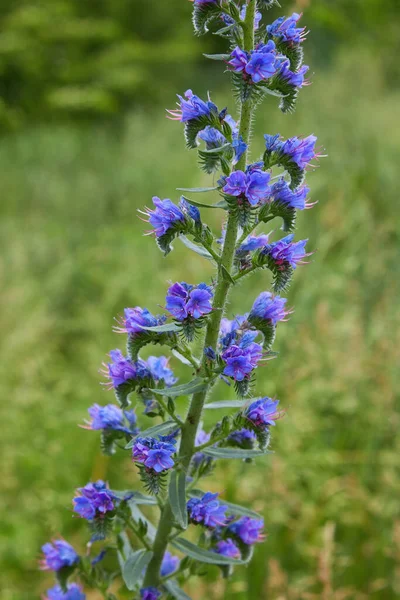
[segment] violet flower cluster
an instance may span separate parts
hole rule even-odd
[[[120,492],[101,479],[79,487],[72,500],[72,516],[86,521],[88,532],[85,550],[79,553],[69,542],[58,538],[43,545],[40,568],[54,572],[56,583],[45,593],[44,600],[86,600],[85,589],[96,589],[106,600],[119,600],[118,593],[133,600],[191,599],[184,590],[187,580],[214,563],[227,578],[233,569],[249,562],[255,545],[266,540],[264,518],[248,507],[235,504],[202,483],[216,470],[212,488],[219,482],[222,490],[227,460],[263,461],[271,442],[271,432],[284,413],[278,399],[267,396],[262,381],[257,381],[258,368],[277,355],[272,351],[277,331],[293,312],[284,293],[298,266],[306,264],[312,252],[306,249],[307,239],[295,239],[296,213],[314,206],[304,178],[321,154],[314,135],[284,139],[277,133],[264,135],[264,153],[253,162],[249,161],[250,136],[255,110],[267,96],[272,105],[278,96],[281,111],[293,111],[300,89],[308,84],[302,51],[307,29],[299,26],[300,14],[279,18],[266,27],[262,22],[264,12],[275,0],[192,0],[193,24],[197,35],[212,29],[228,41],[228,53],[210,56],[225,63],[239,107],[238,121],[226,108],[218,108],[209,94],[197,95],[190,89],[178,97],[177,108],[166,111],[169,119],[181,123],[187,148],[197,152],[200,168],[214,177],[207,188],[178,188],[186,194],[175,199],[153,197],[153,207],[139,211],[164,256],[170,253],[176,240],[210,272],[196,280],[196,262],[184,262],[192,282],[168,282],[164,305],[152,297],[150,279],[145,303],[150,307],[126,307],[113,330],[126,341],[126,350],[113,349],[102,368],[108,397],[91,404],[81,428],[98,432],[103,453],[125,455],[129,483]],[[228,300],[242,279],[257,274],[266,287],[257,295],[248,286],[243,314],[231,315]],[[214,214],[213,224],[222,224],[222,231],[214,231],[203,219]],[[230,387],[232,399],[220,400]],[[262,277],[266,269],[271,279]]]

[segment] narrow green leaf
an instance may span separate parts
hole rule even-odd
[[[236,408],[240,408],[250,402],[249,398],[244,400],[231,400],[219,401],[208,403],[204,405],[204,409],[215,409]]]
[[[195,193],[204,193],[217,190],[219,188],[216,186],[214,187],[208,187],[188,188],[177,188],[176,187],[177,191],[181,191]]]
[[[118,550],[117,554],[118,560],[120,567],[121,572],[122,572],[124,564],[129,557],[130,557],[133,552],[130,542],[129,538],[125,531],[122,531],[117,537],[117,544]]]
[[[263,90],[266,94],[274,96],[279,98],[283,98],[286,96],[280,92],[273,90],[270,89],[266,87],[263,87]]]
[[[213,260],[212,256],[206,249],[199,245],[193,242],[183,235],[180,235],[179,238],[187,248],[193,251],[203,257],[208,259],[209,260]]]
[[[175,349],[172,349],[172,353],[179,361],[188,366],[193,366],[188,359]]]
[[[229,142],[219,147],[210,149],[208,150],[201,150],[202,153],[206,155],[216,155],[218,156],[224,154],[226,150],[233,148]]]
[[[189,557],[201,562],[219,565],[239,565],[246,564],[246,561],[237,559],[230,558],[199,547],[184,538],[177,538],[171,542],[173,546]]]
[[[125,562],[123,567],[122,574],[124,581],[126,585],[129,590],[134,590],[137,583],[141,577],[143,571],[147,566],[152,558],[153,552],[145,550],[139,550],[131,555]]]
[[[177,600],[192,600],[179,586],[174,580],[167,580],[164,585],[170,595],[174,597]]]
[[[177,522],[182,529],[186,529],[188,524],[186,501],[186,474],[182,471],[178,472],[174,470],[171,475],[169,487],[169,498],[173,514]]]
[[[140,432],[140,437],[153,437],[157,435],[165,435],[169,433],[178,428],[177,423],[171,419],[167,421],[151,427]],[[135,443],[136,437],[131,440],[125,447],[127,449],[132,448]]]
[[[192,199],[182,196],[188,203],[194,206],[201,208],[217,208],[226,209],[228,208],[228,204],[223,200],[218,202],[214,204],[208,204],[196,201]]]
[[[180,326],[175,324],[176,323],[167,323],[162,325],[149,327],[138,325],[140,328],[146,331],[158,333],[162,333],[175,332],[181,331],[181,327]]]
[[[208,384],[208,382],[201,378],[197,378],[189,383],[162,389],[151,389],[149,390],[159,395],[171,397],[175,397],[189,395],[203,390]]]
[[[239,448],[226,448],[210,447],[202,450],[203,453],[210,456],[214,458],[225,459],[247,459],[256,457],[261,456],[267,453],[273,453],[271,452],[264,452],[260,450],[247,450]]]
[[[223,278],[231,284],[235,284],[235,280],[234,280],[229,272],[224,265],[221,265],[221,269],[223,277]]]
[[[229,59],[230,55],[228,54],[209,54],[203,53],[203,56],[212,60],[220,61],[224,61]],[[226,29],[228,28],[223,28]]]
[[[111,490],[112,494],[121,500],[128,497],[127,503],[147,505],[155,505],[158,503],[154,497],[143,494],[140,492],[134,492],[129,490],[125,490],[121,491]]]

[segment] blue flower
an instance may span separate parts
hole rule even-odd
[[[168,365],[168,358],[164,356],[149,356],[146,362],[147,367],[151,374],[151,375],[155,382],[164,381],[166,387],[174,385],[178,379],[174,375],[172,371]]]
[[[305,247],[308,240],[302,240],[298,242],[293,242],[294,235],[291,234],[278,241],[270,244],[266,246],[262,253],[272,258],[277,266],[282,270],[287,266],[289,266],[295,270],[298,264],[304,264],[304,258],[311,254],[305,252]]]
[[[264,247],[268,244],[269,236],[267,235],[262,235],[258,236],[248,236],[236,251],[236,255],[243,255],[249,252],[252,252],[260,248]]]
[[[245,545],[252,545],[257,542],[262,542],[264,539],[264,535],[260,534],[264,527],[264,523],[263,519],[256,519],[248,517],[243,517],[235,523],[233,523],[229,526],[229,530],[242,541]]]
[[[180,103],[178,103],[179,109],[168,110],[169,116],[172,120],[178,120],[182,122],[185,122],[205,116],[209,116],[212,110],[217,110],[216,106],[209,100],[206,103],[193,93],[192,90],[187,90],[184,95],[185,95],[186,101],[182,96],[178,95]]]
[[[204,353],[205,355],[208,359],[213,361],[216,360],[216,354],[212,347],[207,347],[204,349]]]
[[[185,222],[185,214],[169,199],[162,200],[157,197],[153,197],[152,201],[156,208],[154,209],[148,209],[143,213],[149,217],[148,221],[154,229],[154,232],[157,238],[160,238],[172,229],[175,229],[177,225],[181,224],[182,226]]]
[[[184,214],[190,217],[196,223],[200,223],[201,221],[201,217],[199,209],[188,202],[182,197],[179,204],[180,209],[182,210]]]
[[[164,555],[161,567],[160,573],[163,578],[173,573],[178,569],[180,564],[180,560],[177,556],[173,556],[170,552],[166,551]]]
[[[237,136],[239,135],[234,133],[233,136],[232,147],[234,150],[234,154],[233,165],[236,165],[239,161],[242,156],[246,151],[247,149],[247,145],[244,141],[242,136]]]
[[[135,364],[122,354],[120,350],[117,349],[110,352],[110,355],[112,362],[108,363],[104,366],[103,374],[109,379],[109,384],[106,384],[110,387],[118,388],[119,386],[131,381],[135,380],[138,374],[137,364]]]
[[[236,319],[231,320],[224,318],[221,321],[219,336],[219,343],[223,350],[235,344],[240,347],[243,348],[247,346],[254,341],[258,334],[257,332],[251,331],[248,330],[247,318],[248,314],[244,315],[239,315],[234,318]]]
[[[253,442],[257,439],[255,433],[251,430],[245,428],[241,428],[243,429],[231,433],[228,437],[228,441],[229,440],[235,443],[240,446],[246,446],[253,447]]]
[[[217,129],[208,125],[205,129],[199,132],[198,137],[205,142],[206,142],[206,146],[207,150],[218,148],[227,143],[225,136]]]
[[[308,71],[309,67],[305,65],[301,67],[298,71],[290,71],[290,61],[285,61],[277,74],[277,78],[284,84],[291,87],[296,88],[301,88],[303,85],[307,85],[309,82],[305,79],[305,75]]]
[[[212,4],[218,4],[219,0],[192,0],[195,2],[193,3],[199,5]]]
[[[217,499],[218,495],[217,493],[206,492],[201,498],[191,498],[187,504],[190,520],[195,523],[201,523],[210,528],[221,526],[226,524],[226,518],[225,514],[227,507],[220,504]]]
[[[271,39],[265,44],[260,43],[256,46],[255,50],[249,53],[237,46],[231,53],[231,59],[228,63],[236,73],[242,73],[245,79],[248,79],[255,83],[269,79],[278,71],[284,61],[283,57],[277,55],[275,44]]]
[[[255,206],[264,200],[265,201],[269,196],[271,189],[268,184],[270,179],[270,174],[259,169],[253,169],[255,170],[250,170],[246,173],[240,170],[234,171],[230,176],[226,178],[224,187],[221,189],[225,194],[247,200],[251,206]]]
[[[275,421],[282,416],[281,414],[277,409],[280,400],[275,400],[275,401],[268,397],[263,397],[250,404],[246,409],[244,413],[245,417],[256,427],[262,431],[267,430],[271,426],[275,426]]]
[[[127,333],[133,337],[144,333],[143,327],[151,327],[158,326],[164,323],[167,317],[159,315],[155,316],[150,313],[147,308],[136,307],[134,308],[124,308],[124,317],[118,318],[119,327],[112,328],[118,333]]]
[[[280,17],[273,22],[272,24],[268,25],[266,29],[269,36],[275,37],[281,41],[290,44],[300,44],[306,37],[305,27],[301,28],[296,27],[297,23],[302,15],[294,12],[290,18]]]
[[[137,437],[132,450],[132,456],[134,461],[142,464],[149,469],[157,473],[160,473],[174,467],[174,462],[171,457],[176,451],[175,444],[177,440],[163,441],[161,439]]]
[[[161,597],[161,593],[157,588],[153,587],[149,587],[145,588],[140,589],[140,599],[143,600],[157,600]]]
[[[105,515],[108,512],[113,511],[115,507],[113,494],[112,494],[103,481],[100,480],[95,483],[89,483],[84,487],[77,490],[79,495],[73,499],[74,511],[84,518],[90,521],[96,517]]]
[[[280,152],[283,156],[288,158],[296,164],[299,168],[304,170],[311,162],[315,158],[320,155],[315,151],[315,144],[317,140],[316,136],[310,134],[308,137],[304,138],[293,137],[288,139],[281,145]]]
[[[275,325],[280,321],[284,320],[289,313],[289,312],[285,310],[285,306],[288,300],[277,295],[275,296],[269,292],[262,292],[257,298],[254,303],[249,315],[249,321],[256,320],[268,321]]]
[[[78,555],[70,544],[63,540],[56,540],[42,546],[43,558],[40,562],[40,566],[42,570],[47,570],[58,571],[65,567],[70,567],[76,564],[80,560]]]
[[[215,546],[214,551],[219,554],[225,556],[232,558],[241,559],[241,554],[239,549],[230,537],[229,539],[219,541]]]
[[[50,589],[46,593],[45,600],[85,600],[86,598],[85,594],[82,592],[82,588],[78,585],[74,583],[68,585],[67,592],[63,592],[62,588],[58,585]]]
[[[243,381],[244,379],[248,379],[252,371],[256,368],[259,361],[262,357],[262,349],[259,344],[252,342],[245,347],[232,344],[222,353],[222,358],[226,364],[223,374],[234,379],[236,381]]]
[[[293,190],[292,190],[287,182],[282,178],[271,187],[271,197],[273,201],[289,207],[301,210],[311,207],[313,205],[306,202],[310,188],[305,185]]]
[[[102,430],[107,429],[119,431],[128,431],[124,423],[124,413],[120,408],[112,404],[109,404],[105,406],[101,406],[96,403],[87,410],[92,420],[86,422],[86,428],[93,430]]]
[[[168,290],[166,298],[166,309],[170,312],[173,317],[179,321],[183,321],[189,317],[194,319],[198,319],[211,312],[213,307],[211,303],[213,295],[210,287],[203,283],[196,287],[184,282],[173,284]]]
[[[269,152],[275,152],[280,150],[281,149],[283,145],[280,134],[271,135],[267,134],[264,135],[266,150]]]

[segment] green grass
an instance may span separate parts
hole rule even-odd
[[[295,116],[280,116],[272,98],[260,108],[254,134],[254,159],[261,150],[263,132],[297,135],[315,132],[330,156],[307,178],[318,206],[300,216],[298,236],[310,238],[310,247],[317,250],[310,265],[298,269],[288,297],[295,310],[290,322],[280,326],[275,347],[280,356],[264,368],[257,383],[258,392],[279,397],[288,414],[278,425],[272,442],[275,454],[253,465],[220,465],[210,482],[210,489],[221,490],[226,500],[247,502],[265,514],[268,536],[248,570],[239,570],[230,584],[216,580],[217,571],[188,588],[194,599],[260,600],[275,599],[395,600],[400,595],[399,428],[397,364],[399,359],[398,264],[398,163],[400,95],[384,89],[378,60],[358,54],[339,58],[329,73],[315,75],[313,86],[303,92]],[[114,317],[126,306],[143,305],[154,311],[162,304],[168,280],[202,280],[211,276],[209,264],[176,242],[174,252],[165,260],[151,239],[141,236],[146,226],[137,219],[136,209],[150,202],[151,195],[176,198],[175,188],[211,184],[208,178],[197,171],[195,153],[183,150],[180,125],[164,121],[163,109],[132,114],[121,131],[108,131],[103,128],[45,127],[0,140],[2,175],[0,298],[1,483],[2,498],[0,597],[4,600],[29,600],[40,595],[51,580],[37,571],[36,561],[41,543],[60,532],[83,551],[87,538],[84,524],[71,516],[71,498],[75,488],[98,476],[108,479],[114,487],[138,485],[131,461],[118,457],[110,461],[100,456],[97,434],[78,429],[90,404],[112,400],[99,386],[98,368],[109,350],[124,343],[111,329]],[[256,294],[269,286],[267,274],[246,280],[232,295],[228,312],[245,311]],[[217,231],[223,215],[207,214],[206,219]],[[227,397],[228,389],[221,384],[214,397]],[[191,374],[176,365],[182,381]]]

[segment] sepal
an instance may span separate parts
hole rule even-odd
[[[294,271],[290,264],[281,264],[279,265],[268,255],[259,250],[253,255],[252,261],[253,269],[260,268],[268,268],[271,272],[273,276],[273,291],[276,293],[283,291],[289,286]]]

